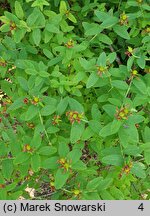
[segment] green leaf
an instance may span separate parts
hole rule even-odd
[[[118,133],[119,137],[119,140],[122,146],[125,148],[128,146],[129,138],[129,136],[127,132],[127,129],[125,128],[126,126],[122,127],[121,127]]]
[[[47,133],[54,134],[58,132],[59,131],[61,130],[59,128],[52,125],[53,126],[48,127],[47,129]]]
[[[100,67],[101,66],[105,67],[106,65],[106,53],[104,52],[102,52],[99,57],[97,61],[97,63]]]
[[[76,100],[72,98],[68,98],[69,105],[71,110],[76,111],[80,113],[84,112],[84,109],[82,105]]]
[[[118,200],[124,200],[125,199],[124,195],[121,190],[120,190],[116,187],[114,186],[110,188],[110,192],[114,198],[116,198]]]
[[[49,50],[45,48],[44,50],[43,48],[43,52],[46,57],[50,59],[54,58],[53,57],[53,53],[52,55],[51,51],[49,51]]]
[[[34,27],[35,29],[35,25],[37,29],[38,27],[41,28],[45,27],[45,18],[43,14],[38,8],[34,8],[33,12],[28,16],[27,21],[27,25],[30,27]]]
[[[52,146],[43,146],[45,147],[41,147],[38,151],[38,152],[40,155],[44,155],[47,156],[48,155],[49,156],[55,154],[57,152],[57,148]]]
[[[51,75],[49,73],[44,71],[40,71],[39,74],[41,77],[49,77]]]
[[[102,22],[106,20],[112,16],[108,15],[110,14],[102,11],[100,11],[96,10],[95,13],[95,14],[100,21]]]
[[[20,76],[18,76],[17,79],[19,83],[19,84],[23,90],[24,89],[26,91],[28,91],[28,84],[26,79]]]
[[[53,114],[56,110],[56,106],[54,105],[47,105],[41,109],[41,115],[43,116],[47,116]]]
[[[7,18],[17,24],[19,24],[19,20],[14,14],[9,12],[10,11],[5,11],[4,14]]]
[[[95,13],[95,14],[102,23],[100,26],[104,28],[109,28],[116,24],[117,22],[118,24],[118,18],[114,16],[112,16],[108,13],[96,10]]]
[[[65,111],[67,109],[68,103],[68,97],[64,97],[66,98],[61,99],[57,107],[56,111],[57,111],[59,115],[62,115]]]
[[[128,121],[131,123],[129,124],[134,124],[132,123],[137,124],[143,122],[145,118],[144,117],[144,116],[136,114],[132,114],[134,115],[129,116]]]
[[[86,140],[90,139],[94,134],[93,130],[89,127],[86,127],[82,135],[81,140],[85,141]],[[99,132],[99,131],[98,130],[98,132]]]
[[[130,142],[134,143],[138,143],[139,141],[139,134],[137,129],[135,125],[133,124],[131,125],[128,126],[130,127],[126,128],[126,129],[129,139]]]
[[[30,156],[29,155],[28,153],[24,152],[20,152],[16,157],[14,160],[14,165],[21,164],[28,160]]]
[[[100,33],[99,36],[99,41],[100,41],[108,45],[111,45],[113,43],[111,39],[106,35],[102,33]]]
[[[55,184],[54,182],[55,186],[56,189],[60,189],[64,186],[66,182],[69,177],[70,173],[68,172],[64,172],[63,169],[58,169],[55,176]]]
[[[115,198],[110,194],[111,193],[105,190],[103,191],[101,191],[100,194],[102,200],[115,200]]]
[[[99,135],[102,137],[106,137],[114,134],[118,132],[120,128],[122,123],[120,121],[114,120],[114,121],[109,123],[100,130]]]
[[[101,161],[102,163],[110,165],[118,166],[122,166],[124,161],[123,162],[123,158],[122,155],[116,154],[112,154],[114,155],[109,155],[102,158]]]
[[[109,18],[105,19],[101,25],[100,26],[100,27],[105,28],[110,28],[115,25],[116,25],[117,22],[118,24],[118,18],[116,17],[110,16]]]
[[[90,36],[98,34],[103,30],[99,25],[95,23],[90,23],[84,22],[82,23],[85,30],[85,35]]]
[[[20,43],[21,40],[25,37],[26,31],[25,29],[17,29],[14,34],[14,40],[16,43]]]
[[[75,17],[72,13],[69,12],[69,14],[67,16],[68,19],[74,23],[77,23],[77,21]]]
[[[132,56],[128,59],[127,63],[127,67],[128,71],[131,71],[133,63],[134,63],[134,59],[136,59]]]
[[[107,61],[109,61],[109,63],[113,63],[116,59],[117,57],[116,52],[113,52],[109,54],[107,58]]]
[[[35,117],[38,113],[38,107],[37,107],[33,105],[29,106],[29,107],[26,113],[25,114],[25,121],[29,121]]]
[[[128,40],[130,39],[130,36],[127,30],[128,28],[125,26],[123,26],[117,25],[113,27],[114,32],[121,37]]]
[[[33,68],[29,68],[24,71],[29,75],[37,75],[38,72],[34,69]]]
[[[122,124],[122,122],[115,119],[114,119],[112,123],[111,124],[111,133],[114,134],[118,132]]]
[[[43,10],[43,7],[44,5],[49,6],[49,3],[45,0],[35,0],[33,4],[32,3],[31,7],[40,7],[41,10]]]
[[[79,161],[82,155],[82,153],[80,149],[73,149],[72,151],[68,153],[67,157],[71,162],[71,164],[75,164],[78,160]]]
[[[42,168],[47,169],[53,169],[51,170],[56,169],[57,169],[59,165],[58,162],[59,157],[57,156],[53,156],[55,157],[51,157],[43,161],[42,162],[42,166],[41,164]]]
[[[90,88],[95,85],[95,84],[98,80],[99,79],[98,75],[94,72],[92,72],[88,78],[86,85],[86,88]]]
[[[92,107],[91,112],[93,121],[94,120],[100,121],[101,115],[101,111],[100,113],[99,108],[97,104],[93,104]]]
[[[13,162],[11,159],[5,159],[7,160],[3,160],[2,163],[2,173],[4,178],[8,180],[9,179],[10,179],[14,169]]]
[[[69,152],[69,146],[65,143],[60,142],[59,144],[58,151],[58,152],[61,158],[62,156],[62,158],[66,157]]]
[[[128,145],[127,148],[124,149],[124,154],[130,155],[133,156],[139,156],[141,152],[140,148],[135,145]]]
[[[24,13],[21,5],[20,2],[16,1],[15,1],[15,12],[17,16],[19,19],[23,19],[24,15]]]
[[[99,119],[95,120],[90,120],[89,122],[89,126],[91,130],[97,134],[99,134],[100,130],[101,130],[102,126],[100,122],[101,121],[96,121]]]
[[[145,60],[145,56],[143,55],[141,56],[139,57],[141,58],[137,58],[137,63],[140,68],[144,69],[145,67],[146,61]]]
[[[112,86],[118,89],[125,90],[129,89],[128,88],[128,86],[126,82],[125,81],[117,80],[112,80],[112,83],[111,81]]]
[[[148,166],[150,165],[150,150],[148,150],[144,152],[145,161]]]
[[[58,34],[59,32],[59,28],[54,25],[55,24],[49,24],[49,22],[46,26],[46,30],[49,32]]]
[[[134,79],[133,82],[134,86],[141,92],[139,93],[146,94],[147,93],[147,89],[146,85],[142,79]]]
[[[7,112],[13,111],[18,109],[22,107],[24,105],[23,101],[24,97],[22,97],[17,99],[13,102],[15,103],[13,103],[8,107]]]
[[[114,118],[114,116],[116,112],[116,106],[110,104],[106,104],[102,107],[106,113],[112,118]]]
[[[41,39],[41,31],[38,27],[37,29],[34,29],[32,33],[32,37],[35,45],[38,46],[39,46]]]
[[[134,163],[131,169],[131,173],[135,175],[139,178],[145,179],[146,177],[146,173],[144,169],[144,165],[142,163],[136,162],[138,163]]]
[[[84,164],[81,160],[79,161],[78,161],[72,165],[71,166],[72,169],[76,171],[82,171],[87,169],[86,164]]]
[[[34,135],[30,143],[31,147],[35,149],[38,149],[40,147],[42,139],[41,138],[40,132],[44,132],[42,131],[44,130],[42,124],[39,131],[35,129]]]
[[[36,172],[40,169],[41,165],[41,158],[38,154],[34,154],[31,158],[31,167],[34,172]]]
[[[104,178],[106,179],[100,180],[98,188],[98,190],[101,194],[101,191],[103,191],[110,187],[111,186],[113,182],[113,178],[108,177]]]
[[[84,127],[85,124],[83,122],[79,123],[75,122],[76,123],[73,123],[71,128],[70,139],[71,143],[75,143],[79,140],[80,140],[81,137],[83,133],[84,129],[85,125]]]
[[[0,200],[6,200],[7,198],[7,193],[6,189],[0,189]]]
[[[99,177],[95,178],[88,182],[87,187],[86,185],[86,189],[90,191],[94,190],[99,186],[100,182],[103,178],[102,177]]]
[[[145,142],[150,142],[150,129],[147,125],[144,130],[144,135],[143,133],[144,139]]]
[[[65,14],[67,11],[67,6],[65,1],[61,1],[60,4],[59,11],[61,14]]]

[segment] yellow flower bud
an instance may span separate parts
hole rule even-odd
[[[133,75],[137,75],[138,73],[138,71],[137,70],[133,70],[132,73]]]
[[[76,196],[80,194],[80,190],[76,189],[74,190],[73,191],[74,195],[76,195]]]
[[[132,48],[128,46],[128,50],[131,54],[133,51],[133,49]]]
[[[38,97],[34,97],[34,102],[38,103],[39,102],[39,98]]]

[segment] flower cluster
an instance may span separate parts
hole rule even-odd
[[[59,124],[61,121],[61,117],[59,115],[55,115],[52,120],[52,124],[55,125],[59,125]]]
[[[28,104],[29,101],[28,98],[24,98],[23,100],[24,104]]]
[[[12,67],[8,69],[8,72],[12,72],[11,71],[16,69],[16,66],[14,64]]]
[[[39,97],[34,97],[32,101],[31,102],[32,104],[37,105],[40,101]]]
[[[32,123],[27,123],[28,128],[34,129],[35,127],[36,126]]]
[[[5,187],[5,185],[4,184],[0,184],[0,189],[6,188]]]
[[[26,104],[30,103],[28,102],[30,101],[33,105],[37,105],[40,101],[40,98],[38,97],[33,97],[33,99],[32,100],[27,98],[27,97],[23,99],[23,103]]]
[[[0,59],[0,66],[5,67],[7,66],[7,64],[5,60],[4,59]]]
[[[69,171],[70,170],[71,172],[71,161],[69,161],[65,158],[60,158],[62,159],[58,160],[58,162],[61,166],[59,167],[65,170],[63,171]]]
[[[127,25],[128,23],[128,16],[124,13],[123,12],[120,16],[120,25]]]
[[[125,53],[129,58],[133,53],[134,49],[133,51],[133,48],[128,46],[128,48],[126,52]]]
[[[107,71],[107,67],[99,66],[97,66],[97,73],[101,78],[103,74]]]
[[[53,193],[55,190],[55,185],[54,181],[50,181],[50,188]]]
[[[32,152],[33,150],[29,144],[27,144],[23,146],[23,152]]]
[[[16,30],[17,27],[15,23],[11,21],[10,22],[10,30],[13,31],[11,30]]]
[[[55,190],[55,180],[52,174],[50,174],[50,183],[49,183],[51,191],[54,192]]]
[[[125,165],[122,169],[120,175],[119,173],[119,177],[120,179],[123,175],[124,174],[128,175],[130,172],[132,167],[132,163],[130,161],[130,163]]]
[[[79,113],[76,111],[68,111],[67,113],[66,111],[66,116],[68,116],[68,120],[69,119],[71,124],[74,124],[72,123],[76,122],[80,123],[83,116],[83,113]]]
[[[125,106],[120,109],[117,108],[115,118],[116,116],[117,120],[124,120],[128,119],[128,117],[131,113],[129,109]]]
[[[68,48],[70,48],[74,47],[74,43],[73,40],[70,39],[66,44],[65,42],[65,46]]]

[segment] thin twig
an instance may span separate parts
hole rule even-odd
[[[122,63],[119,57],[117,56],[116,55],[116,60],[119,66],[120,65],[122,64]],[[111,44],[109,47],[111,51],[111,52],[115,52],[114,48],[113,48]]]

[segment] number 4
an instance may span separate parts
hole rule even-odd
[[[139,210],[143,211],[144,209],[143,203],[141,203],[138,208]]]

